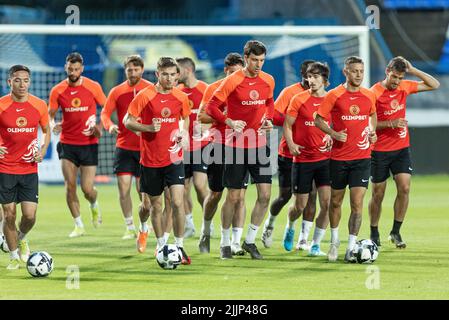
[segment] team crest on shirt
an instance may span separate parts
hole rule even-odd
[[[165,118],[167,118],[171,115],[171,111],[168,107],[164,107],[161,111],[161,116]]]
[[[16,119],[16,123],[17,127],[21,128],[26,126],[27,124],[27,119],[24,117],[19,117]]]
[[[395,110],[399,107],[399,103],[398,100],[395,99],[391,101],[390,105],[393,110]]]
[[[81,99],[77,98],[74,98],[71,102],[72,107],[77,108],[79,108],[81,105]]]
[[[260,95],[259,94],[257,90],[251,90],[249,94],[250,98],[253,100],[258,100]]]
[[[350,106],[349,110],[352,116],[353,115],[358,115],[360,111],[360,110],[359,106],[355,105],[351,105],[353,106]]]

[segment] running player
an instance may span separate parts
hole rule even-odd
[[[269,215],[265,221],[262,236],[262,242],[267,249],[272,246],[275,220],[282,209],[288,202],[292,196],[291,183],[292,162],[293,156],[290,152],[284,136],[284,134],[280,141],[278,152],[278,167],[279,197],[272,201],[270,208]],[[315,61],[312,60],[306,60],[302,62],[300,70],[302,81],[294,84],[283,89],[275,102],[274,125],[283,126],[286,112],[292,97],[305,90],[309,89],[308,83],[306,79],[306,71],[308,66]],[[299,250],[308,250],[307,238],[316,212],[316,188],[314,187],[310,193],[309,200],[304,213],[302,226],[296,247]],[[294,210],[294,206],[290,206],[289,212]]]
[[[305,210],[312,187],[314,181],[318,191],[320,206],[320,212],[317,218],[315,232],[309,254],[313,256],[326,255],[320,251],[320,245],[329,221],[328,212],[330,197],[330,178],[329,171],[330,145],[331,137],[315,127],[314,119],[326,93],[325,88],[329,85],[328,80],[330,71],[328,66],[318,62],[309,64],[306,72],[306,76],[310,89],[294,96],[289,105],[284,126],[284,135],[290,151],[293,155],[292,188],[295,199],[295,209],[290,211],[284,235],[283,246],[288,251],[292,251],[295,230],[294,225],[296,221]]]
[[[346,59],[343,71],[347,82],[328,92],[318,110],[315,120],[315,125],[334,139],[331,154],[330,168],[331,184],[331,198],[329,214],[331,229],[331,243],[328,257],[328,261],[336,261],[338,257],[338,248],[340,243],[338,233],[338,228],[341,217],[341,208],[347,184],[349,185],[350,195],[351,214],[349,220],[349,239],[345,257],[345,262],[356,262],[353,252],[362,221],[363,199],[367,189],[370,175],[371,151],[370,144],[374,144],[377,138],[375,130],[377,121],[375,105],[375,96],[373,92],[361,86],[364,75],[364,65],[363,60],[357,57],[351,56]],[[328,118],[332,121],[332,129],[324,120]]]
[[[142,78],[144,71],[144,61],[139,55],[132,55],[125,58],[124,67],[127,80],[115,87],[111,89],[101,114],[101,119],[104,127],[110,134],[117,135],[114,166],[114,173],[116,173],[119,192],[119,199],[122,212],[125,222],[126,229],[122,239],[133,239],[137,237],[133,219],[132,202],[130,191],[132,186],[132,178],[134,175],[136,182],[136,188],[140,198],[141,196],[139,187],[140,173],[140,137],[135,133],[125,128],[123,123],[123,119],[127,112],[130,103],[135,96],[143,89],[152,84],[148,81]],[[110,119],[115,110],[117,113],[117,125]],[[142,232],[147,232],[147,229]]]
[[[230,235],[230,227],[235,215],[237,204],[243,200],[241,191],[245,177],[249,171],[257,187],[257,199],[251,215],[251,220],[245,240],[242,246],[245,251],[249,252],[253,259],[263,259],[255,244],[255,240],[259,226],[262,222],[269,205],[272,178],[270,166],[269,150],[265,133],[273,128],[272,122],[274,110],[273,92],[274,88],[274,78],[261,70],[266,58],[266,48],[264,44],[254,39],[246,43],[244,49],[245,68],[225,78],[206,107],[206,111],[217,123],[226,124],[230,129],[226,130],[226,142],[224,180],[224,185],[228,190],[227,196],[222,208],[222,224],[221,259],[227,259],[232,258]],[[227,106],[226,114],[219,108],[224,102]]]
[[[10,262],[6,269],[12,270],[20,268],[20,260],[26,262],[31,252],[26,237],[35,224],[38,199],[38,163],[42,161],[50,142],[50,135],[48,111],[46,102],[28,93],[31,73],[28,67],[21,65],[14,65],[9,70],[8,84],[11,89],[11,93],[0,98],[0,158],[0,201],[4,214],[3,231],[10,253]],[[16,211],[17,203],[21,205],[22,215],[18,230],[16,226]],[[42,128],[42,145],[38,140],[38,126]]]
[[[412,66],[410,62],[402,57],[395,57],[389,63],[386,69],[386,78],[376,84],[371,88],[377,99],[376,106],[378,121],[377,128],[378,140],[374,146],[371,165],[372,197],[369,204],[369,210],[371,225],[371,238],[379,247],[381,244],[378,229],[382,203],[385,193],[388,178],[391,170],[396,186],[397,193],[393,208],[394,212],[394,220],[389,239],[399,248],[405,248],[406,244],[400,234],[400,229],[405,217],[409,200],[409,194],[412,170],[412,166],[409,148],[410,144],[406,116],[406,99],[408,95],[425,91],[436,90],[440,84],[434,77]],[[403,80],[407,73],[417,77],[422,81],[415,81]]]
[[[125,125],[129,130],[141,132],[141,171],[140,190],[148,195],[150,200],[152,209],[151,218],[153,228],[157,238],[157,249],[162,248],[166,243],[164,239],[164,232],[162,222],[162,194],[166,185],[169,189],[172,208],[175,243],[182,251],[182,264],[190,264],[190,259],[183,248],[183,239],[185,223],[185,216],[183,203],[184,187],[184,171],[182,146],[187,139],[190,110],[188,98],[182,91],[174,87],[179,74],[179,67],[174,59],[167,57],[162,57],[158,60],[156,75],[158,81],[155,86],[150,86],[140,92],[130,104],[125,121]],[[179,129],[179,120],[184,120],[183,131]],[[141,117],[141,124],[136,120]]]
[[[225,133],[226,125],[214,122],[212,118],[206,114],[205,107],[213,95],[224,79],[221,79],[209,85],[204,94],[199,113],[198,114],[198,120],[202,123],[212,123],[210,130],[210,135],[213,140],[213,147],[211,151],[211,159],[214,159],[209,163],[207,174],[209,187],[210,191],[205,200],[203,206],[204,214],[200,238],[198,246],[201,253],[210,253],[210,239],[212,228],[212,220],[217,210],[224,189],[223,178],[225,146]],[[243,189],[241,189],[242,195],[241,200],[237,204],[236,212],[232,221],[232,228],[231,249],[232,255],[244,255],[245,251],[242,249],[240,244],[245,220],[245,211],[244,194],[246,191],[245,181]],[[244,65],[243,57],[237,53],[229,53],[224,60],[224,72],[227,77],[239,70],[243,69]],[[220,107],[224,110],[227,106],[223,103]],[[215,159],[216,153],[218,159]]]
[[[197,114],[205,91],[207,87],[206,83],[196,78],[196,67],[194,62],[190,57],[176,58],[176,60],[180,68],[180,75],[178,81],[180,85],[178,88],[182,90],[188,97],[191,111],[189,122],[189,136],[190,138],[188,150],[186,150],[184,159],[185,175],[185,184],[184,203],[186,215],[185,238],[192,237],[195,233],[195,228],[193,218],[193,205],[191,193],[192,179],[196,193],[198,202],[202,208],[205,199],[208,193],[207,180],[207,165],[202,156],[203,149],[210,143],[210,139],[203,136],[203,131],[201,128],[201,123],[197,121]],[[165,231],[170,232],[167,228]],[[170,229],[172,224],[169,224]]]
[[[70,211],[75,223],[75,227],[68,237],[72,238],[81,236],[86,232],[81,218],[80,203],[76,192],[78,171],[80,171],[80,183],[83,194],[90,204],[90,208],[93,226],[97,227],[102,222],[100,210],[97,200],[98,192],[94,185],[95,174],[98,163],[98,140],[101,135],[102,124],[96,125],[96,115],[97,105],[103,106],[106,99],[100,84],[86,77],[81,76],[84,70],[82,55],[74,51],[67,56],[65,67],[67,78],[55,86],[50,92],[49,111],[53,133],[61,135],[57,148],[62,167],[66,191],[66,200]],[[62,122],[55,123],[54,120],[59,107],[62,109]]]

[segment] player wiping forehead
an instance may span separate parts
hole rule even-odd
[[[432,76],[412,66],[410,62],[402,57],[395,57],[389,63],[386,69],[386,78],[374,85],[371,89],[376,95],[376,106],[378,121],[377,131],[378,139],[374,147],[372,154],[371,172],[373,189],[369,207],[369,211],[371,222],[371,239],[380,246],[380,239],[378,228],[382,203],[386,188],[386,181],[392,172],[397,190],[397,194],[394,204],[394,220],[390,235],[392,242],[399,248],[405,248],[406,244],[400,234],[400,228],[405,217],[409,199],[409,194],[412,170],[412,165],[410,153],[410,141],[406,116],[406,99],[408,95],[420,92],[434,90],[439,87],[439,82]],[[404,80],[407,73],[419,77],[421,81]]]
[[[292,250],[294,235],[294,225],[299,216],[304,213],[314,181],[318,191],[320,206],[320,213],[317,219],[315,232],[310,250],[310,255],[315,256],[324,255],[320,249],[320,244],[329,221],[328,214],[330,191],[329,161],[330,155],[330,137],[314,126],[314,119],[326,93],[325,88],[328,84],[329,72],[328,66],[317,62],[309,65],[306,76],[310,89],[294,96],[289,105],[284,125],[284,134],[290,150],[293,156],[292,183],[292,189],[295,199],[295,209],[289,212],[287,224],[284,235],[284,248],[288,251]]]
[[[157,238],[157,248],[165,246],[164,233],[162,222],[162,196],[165,186],[169,187],[173,218],[173,226],[176,244],[182,252],[183,264],[190,264],[190,260],[183,248],[183,241],[185,218],[183,202],[184,190],[184,167],[182,162],[183,156],[182,147],[188,138],[188,130],[190,109],[187,96],[181,91],[175,87],[179,73],[179,67],[174,59],[167,57],[163,57],[158,60],[156,75],[158,81],[155,86],[150,86],[141,91],[133,100],[128,109],[128,113],[125,119],[125,126],[131,130],[141,132],[141,171],[140,190],[149,196],[152,208],[151,219],[154,231]],[[184,127],[180,133],[179,126],[179,120],[184,120]],[[136,120],[141,117],[141,124]]]

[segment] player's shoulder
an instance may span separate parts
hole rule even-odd
[[[68,79],[65,79],[61,81],[54,86],[53,87],[51,91],[51,93],[56,94],[54,93],[60,94],[69,86],[67,80]]]
[[[362,87],[360,87],[360,92],[367,97],[371,99],[377,99],[376,95],[374,91],[368,88]]]
[[[412,91],[414,91],[410,89],[417,88],[419,84],[419,82],[418,81],[410,80],[402,80],[399,85],[399,89],[403,91],[409,92]]]
[[[83,76],[83,78],[82,85],[85,87],[89,90],[102,90],[101,84],[98,82],[89,78]]]
[[[123,82],[115,86],[110,90],[109,95],[115,95],[117,96],[125,92],[129,87],[126,79],[126,81]]]
[[[207,89],[208,85],[207,83],[201,80],[198,80],[197,87],[201,92],[203,92]]]
[[[7,109],[13,102],[13,100],[10,94],[0,97],[0,112],[1,112]]]
[[[40,113],[44,112],[48,110],[47,103],[43,100],[33,95],[29,94],[28,98],[28,102],[35,108],[38,109]]]
[[[171,92],[171,93],[174,97],[180,101],[188,100],[188,98],[187,94],[180,89],[176,87],[174,87]]]
[[[308,89],[304,91],[300,92],[294,95],[291,100],[293,102],[291,103],[300,104],[304,104],[311,96],[311,95]]]
[[[382,84],[381,82],[377,82],[369,89],[375,94],[376,98],[378,98],[384,93],[386,89]]]
[[[214,90],[218,88],[221,84],[223,82],[224,78],[223,78],[221,79],[220,79],[208,85],[207,90]]]
[[[336,98],[338,98],[345,94],[347,91],[345,87],[341,84],[340,85],[328,91],[327,96],[331,97],[332,96]]]
[[[146,87],[139,91],[135,98],[140,97],[140,98],[145,97],[151,100],[155,96],[157,95],[157,91],[154,85],[152,84],[148,85]]]
[[[261,71],[259,72],[259,76],[264,82],[268,83],[271,87],[274,87],[275,83],[274,77],[271,75],[263,71]]]

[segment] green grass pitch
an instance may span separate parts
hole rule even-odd
[[[200,255],[197,246],[202,216],[198,204],[194,201],[194,217],[197,230],[195,237],[185,240],[185,248],[192,258],[192,264],[170,271],[161,269],[154,259],[155,236],[151,233],[146,254],[138,254],[133,240],[121,241],[124,226],[115,185],[99,185],[99,201],[103,214],[103,225],[95,231],[91,225],[87,203],[79,192],[87,235],[77,239],[69,239],[68,235],[74,226],[68,211],[63,186],[41,186],[37,222],[29,237],[31,251],[46,250],[54,257],[55,269],[48,278],[32,278],[24,267],[15,271],[6,271],[9,254],[0,253],[0,299],[225,299],[287,299],[449,299],[449,176],[415,176],[412,181],[409,211],[402,229],[402,235],[408,246],[404,251],[397,250],[386,240],[392,224],[392,206],[395,194],[393,182],[389,180],[380,227],[382,246],[378,260],[372,265],[346,264],[342,261],[347,239],[348,199],[345,199],[340,230],[341,245],[338,263],[328,263],[326,257],[310,258],[304,253],[283,251],[281,241],[286,219],[286,207],[281,213],[276,223],[273,248],[265,249],[260,241],[261,229],[258,234],[257,243],[265,259],[261,261],[252,261],[248,255],[225,261],[219,259],[220,224],[219,211],[214,218],[215,234],[211,242],[211,255]],[[358,239],[369,237],[369,227],[367,205],[370,195],[369,190],[365,199],[362,228]],[[255,200],[255,186],[250,186],[247,197],[247,222]],[[67,271],[67,266],[77,266],[79,270],[79,289],[73,288],[72,273]],[[328,250],[330,235],[328,230],[322,245],[323,252]],[[272,200],[277,196],[277,181],[272,190]],[[137,203],[137,195],[133,194],[135,207]],[[298,224],[295,239],[298,234]]]

